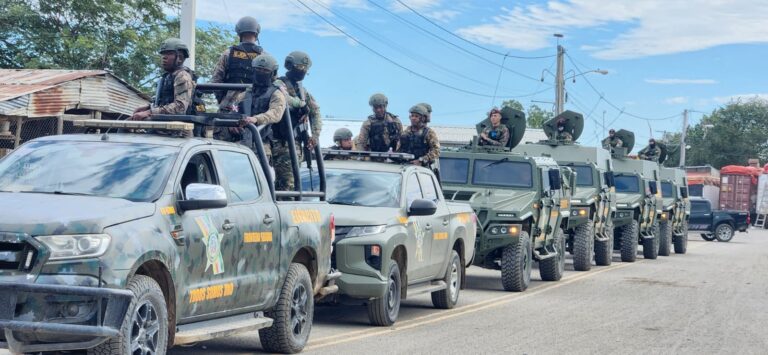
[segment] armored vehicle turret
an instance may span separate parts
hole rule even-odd
[[[504,146],[481,145],[479,137],[475,137],[470,145],[462,148],[443,149],[441,153],[440,166],[443,193],[446,199],[469,203],[477,215],[478,224],[475,254],[473,264],[485,268],[501,270],[502,284],[506,291],[524,291],[529,285],[533,259],[539,261],[540,275],[544,281],[558,281],[563,275],[565,263],[565,240],[561,226],[567,223],[571,190],[566,188],[560,168],[552,158],[530,156],[509,151],[521,141],[525,128],[525,116],[522,112],[505,107],[502,111],[501,123],[509,130],[510,141]],[[478,134],[493,123],[487,119],[477,124]]]
[[[659,255],[666,256],[670,254],[670,246],[674,244],[674,252],[680,254],[685,254],[687,249],[687,242],[688,228],[690,213],[690,202],[688,196],[688,190],[687,179],[685,170],[678,168],[661,168],[661,192],[663,204],[662,213],[660,217],[660,242]]]

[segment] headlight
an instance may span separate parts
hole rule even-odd
[[[509,225],[497,225],[490,227],[489,231],[491,235],[508,235],[515,236],[519,235],[520,231],[522,230],[522,226],[519,224],[513,224]]]
[[[571,216],[574,217],[586,217],[588,214],[588,208],[576,208],[571,211]]]
[[[93,235],[62,235],[40,236],[35,238],[50,249],[51,253],[49,260],[61,260],[101,256],[105,253],[111,241],[111,237],[106,234],[97,234]]]
[[[379,225],[375,226],[363,226],[353,227],[345,237],[357,237],[373,235],[383,233],[386,229],[386,225]]]

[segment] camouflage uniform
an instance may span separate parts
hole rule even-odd
[[[242,43],[236,46],[233,46],[225,50],[221,55],[213,72],[210,83],[252,83],[252,79],[248,80],[247,76],[248,71],[246,68],[251,66],[251,61],[256,57],[264,52],[261,47],[250,43]],[[232,111],[244,98],[245,93],[242,91],[229,91],[225,92],[219,92],[215,94],[219,102],[220,111]],[[230,68],[230,61],[236,64],[237,68]]]
[[[508,128],[504,125],[500,124],[498,127],[488,126],[485,127],[482,132],[487,138],[480,140],[479,145],[487,145],[500,146],[505,147],[509,141],[510,136]]]
[[[440,154],[440,147],[439,140],[435,131],[426,126],[419,127],[409,126],[402,135],[400,139],[400,147],[399,152],[413,154],[417,160],[419,160],[422,166],[429,166],[435,163]]]
[[[623,143],[621,139],[615,136],[613,137],[608,137],[603,140],[602,143],[603,148],[607,150],[611,150],[611,148],[618,148],[623,147]]]
[[[399,117],[388,112],[386,112],[384,119],[379,119],[371,114],[361,127],[356,144],[359,149],[363,151],[372,151],[385,152],[392,148],[393,151],[397,151],[399,147],[399,142],[393,142],[392,138],[399,139],[403,131],[403,127]]]
[[[269,99],[268,104],[263,107],[259,107],[259,97],[264,95],[273,88],[268,88],[265,90],[257,91],[253,93],[253,102],[252,113],[254,116],[249,117],[249,120],[253,122],[257,126],[275,124],[281,121],[283,117],[283,113],[286,108],[286,94],[283,87],[278,86],[276,82],[273,86],[276,88],[272,93]],[[264,151],[268,158],[271,158],[271,146],[270,142],[264,142]]]
[[[657,143],[652,147],[649,145],[642,149],[638,154],[639,158],[642,159],[651,161],[658,162],[661,154],[661,150]]]
[[[150,114],[185,114],[192,107],[193,95],[195,88],[195,84],[191,74],[183,67],[179,67],[171,73],[168,72],[164,73],[159,84],[160,86],[159,94],[156,101],[150,109]]]

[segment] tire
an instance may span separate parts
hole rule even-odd
[[[712,235],[707,234],[703,233],[702,232],[701,237],[706,241],[714,241],[716,238]]]
[[[372,300],[368,302],[367,307],[369,320],[373,326],[391,326],[396,322],[399,312],[401,301],[401,289],[402,285],[399,267],[396,261],[393,261],[390,267],[388,278],[388,284],[387,291],[383,297]]]
[[[730,224],[726,223],[722,223],[716,227],[714,235],[716,239],[720,242],[730,242],[734,235],[734,228]]]
[[[653,234],[651,238],[644,238],[642,242],[643,242],[643,254],[645,259],[657,259],[659,252],[659,241],[660,229],[658,220],[654,222],[652,229]]]
[[[555,257],[552,257],[539,262],[540,277],[545,281],[559,281],[563,276],[565,269],[565,236],[561,228],[556,229],[556,234],[554,238],[554,244],[557,253]]]
[[[527,232],[523,231],[520,234],[516,243],[505,247],[502,252],[501,265],[501,279],[503,288],[507,291],[520,292],[524,291],[528,288],[531,279],[532,259],[532,243],[530,237]]]
[[[659,238],[659,248],[658,255],[663,256],[669,256],[672,248],[672,223],[669,221],[660,223],[659,234],[657,237]]]
[[[594,251],[595,240],[594,231],[594,223],[589,221],[575,228],[573,239],[573,263],[575,271],[589,271],[592,266],[592,262]]]
[[[595,261],[596,265],[601,266],[607,266],[611,265],[613,256],[613,252],[614,232],[612,225],[605,228],[605,233],[608,237],[608,240],[604,241],[595,241]]]
[[[454,307],[458,300],[461,287],[462,286],[461,281],[463,274],[463,270],[460,257],[457,252],[453,249],[451,256],[450,262],[444,276],[444,280],[447,285],[447,289],[434,292],[431,293],[432,302],[435,308],[442,309],[450,309]]]
[[[688,222],[684,222],[683,231],[682,235],[674,237],[674,250],[676,254],[686,254],[687,250],[688,238]]]
[[[621,227],[620,244],[621,258],[622,262],[632,262],[636,261],[639,235],[639,225],[637,221],[633,220],[629,225],[625,225]]]
[[[133,354],[132,349],[139,347],[142,354],[165,354],[167,349],[168,333],[168,325],[167,308],[161,288],[155,280],[147,276],[141,275],[135,275],[128,283],[127,289],[133,292],[135,296],[128,306],[125,318],[121,326],[119,336],[111,339],[87,351],[88,354],[100,355],[115,354]]]
[[[259,329],[259,336],[264,350],[273,353],[296,353],[301,351],[306,344],[311,331],[314,311],[314,302],[313,289],[309,273],[303,264],[293,263],[289,266],[288,274],[282,288],[276,306],[265,314],[273,320],[273,324],[270,328]]]

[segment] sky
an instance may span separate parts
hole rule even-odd
[[[428,101],[433,107],[432,124],[471,126],[483,118],[490,108],[509,98],[519,100],[525,107],[535,104],[546,110],[553,110],[557,44],[565,47],[566,109],[584,113],[586,124],[580,143],[596,144],[610,128],[634,130],[638,142],[670,132],[681,132],[683,110],[690,109],[689,124],[697,124],[703,115],[733,100],[768,97],[763,80],[768,77],[768,24],[768,0],[612,0],[552,0],[548,1],[446,0],[197,0],[197,26],[222,26],[230,29],[241,16],[250,15],[261,21],[260,44],[281,63],[292,50],[306,51],[314,61],[304,84],[320,104],[322,116],[361,120],[370,115],[369,96],[380,91],[389,97],[389,110],[407,123],[408,109],[415,104]],[[591,71],[599,69],[609,71],[605,76]]]

